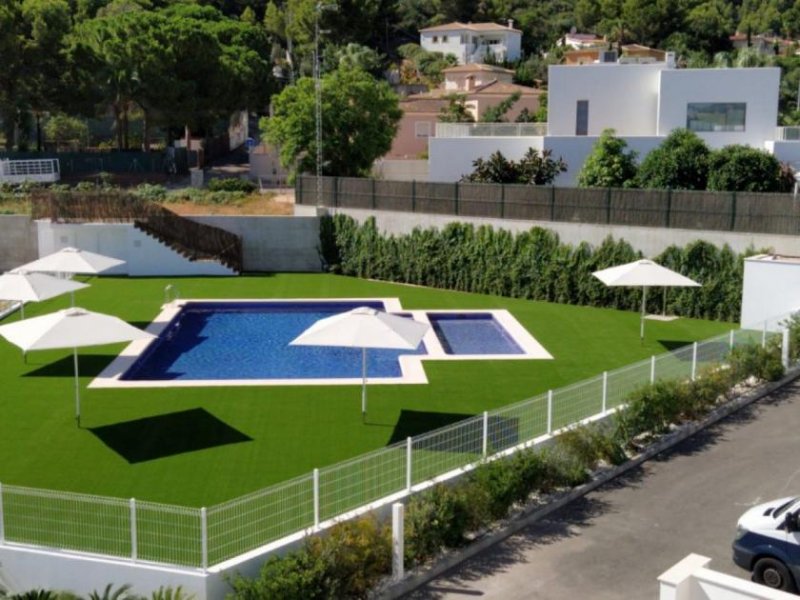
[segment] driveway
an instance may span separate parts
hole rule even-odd
[[[749,575],[732,564],[730,547],[738,517],[749,507],[773,498],[800,493],[800,383],[796,382],[743,410],[621,478],[610,483],[454,569],[412,594],[412,598],[466,599],[474,597],[535,600],[594,599],[652,599],[658,597],[657,576],[691,552],[712,558],[710,568],[749,579]]]

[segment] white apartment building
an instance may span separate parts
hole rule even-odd
[[[800,163],[800,144],[792,134],[800,132],[777,127],[780,72],[779,68],[675,69],[673,57],[669,56],[666,62],[643,64],[598,63],[589,65],[551,66],[549,70],[548,121],[546,135],[529,136],[524,128],[519,128],[520,135],[509,135],[509,126],[498,126],[494,135],[484,127],[478,135],[470,124],[447,125],[447,137],[437,136],[429,140],[429,181],[455,181],[472,171],[472,162],[499,150],[509,159],[520,159],[529,148],[552,151],[554,157],[562,156],[568,165],[568,171],[560,175],[555,184],[561,186],[573,186],[584,161],[603,130],[611,127],[641,159],[660,144],[672,130],[683,127],[695,131],[712,149],[731,144],[743,144],[773,152],[782,162]]]
[[[513,21],[509,20],[507,25],[492,23],[464,23],[456,22],[427,28],[420,30],[420,46],[428,51],[455,55],[459,64],[485,63],[488,54],[497,62],[518,60],[521,56],[521,31],[513,28]]]

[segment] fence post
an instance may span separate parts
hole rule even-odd
[[[548,389],[547,400],[547,432],[548,434],[552,433],[552,427],[553,405],[553,391]]]
[[[610,218],[611,214],[611,187],[606,188],[605,200],[606,200],[606,224],[610,224],[611,220]]]
[[[412,180],[411,193],[411,211],[412,213],[416,212],[416,180]]]
[[[730,330],[729,337],[729,349],[733,351],[734,345],[734,330]]]
[[[319,469],[315,468],[313,471],[313,501],[314,523],[314,530],[319,530],[320,514],[319,489]]]
[[[697,354],[698,343],[694,342],[692,352],[692,360],[691,379],[693,382],[696,378]]]
[[[137,551],[138,547],[137,538],[137,527],[136,504],[135,498],[130,498],[129,502],[130,514],[130,531],[131,553],[131,559],[136,562],[138,553]]]
[[[655,381],[656,358],[656,357],[657,356],[653,355],[651,356],[650,377],[650,382],[652,385]]]
[[[482,449],[482,455],[485,459],[488,453],[488,411],[484,411],[483,416],[483,426]]]
[[[3,501],[3,496],[2,483],[0,483],[0,544],[4,543],[5,539],[4,530],[4,524]]]
[[[296,179],[295,188],[295,194],[296,202],[302,205],[303,204],[302,187],[303,175],[298,175]]]
[[[554,185],[551,185],[550,211],[550,221],[555,221],[555,216],[556,194],[556,189]]]
[[[667,192],[667,198],[665,226],[667,228],[671,228],[671,211],[672,193],[672,189],[668,187]]]
[[[734,231],[735,227],[737,207],[737,195],[735,191],[731,192],[732,198],[731,206],[730,227],[730,231]]]
[[[784,328],[782,332],[781,354],[782,362],[784,369],[788,369],[790,365],[789,353],[790,349],[790,333],[788,328]]]
[[[332,178],[333,182],[333,208],[338,207],[338,181],[339,179],[337,175]]]
[[[204,571],[208,569],[208,543],[207,520],[207,512],[205,507],[200,508],[201,524],[201,541],[202,563],[202,567]]]
[[[602,413],[605,413],[607,409],[607,401],[608,379],[608,372],[604,370],[602,381]]]
[[[392,579],[396,582],[404,577],[404,505],[400,502],[392,504]]]
[[[459,214],[459,183],[457,180],[454,185],[454,214],[457,215]]]
[[[412,467],[413,445],[412,436],[407,437],[406,458],[407,465],[406,466],[406,488],[409,493],[412,488]]]

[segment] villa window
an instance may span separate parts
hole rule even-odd
[[[438,43],[438,36],[433,36],[432,41],[432,43]]]
[[[426,121],[420,122],[415,122],[415,138],[426,138],[430,137],[431,123]]]
[[[576,107],[576,123],[575,136],[584,136],[588,135],[589,100],[578,100]]]
[[[687,129],[697,132],[745,132],[746,114],[746,103],[688,103],[687,110]]]
[[[442,38],[442,43],[447,43],[448,41],[448,37],[447,35],[443,35]]]

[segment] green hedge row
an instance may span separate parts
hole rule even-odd
[[[446,548],[456,548],[469,543],[470,534],[479,531],[508,516],[513,507],[527,503],[533,495],[576,486],[586,482],[601,464],[621,464],[655,436],[669,431],[672,425],[702,418],[727,398],[737,384],[748,379],[775,380],[783,376],[779,345],[773,343],[764,348],[756,344],[736,348],[729,356],[725,365],[708,368],[694,380],[659,381],[636,390],[626,398],[626,406],[609,421],[571,428],[557,437],[554,445],[548,448],[522,450],[508,457],[483,463],[455,483],[436,485],[410,499],[406,512],[405,559],[408,565],[424,563]],[[237,576],[231,581],[234,591],[229,597],[233,600],[367,598],[391,571],[391,531],[371,516],[335,525],[327,534],[310,538],[301,550],[267,560],[256,580]],[[790,339],[800,340],[800,318],[790,320]]]
[[[322,218],[320,234],[320,255],[329,271],[347,275],[471,292],[564,303],[634,310],[639,307],[641,290],[627,288],[608,288],[590,274],[594,271],[626,263],[643,257],[625,241],[608,238],[595,248],[585,242],[575,246],[561,242],[556,232],[536,227],[515,235],[505,230],[462,223],[450,223],[442,229],[416,229],[406,235],[385,235],[379,232],[372,217],[361,225],[347,215],[339,214]],[[741,300],[744,257],[757,252],[735,253],[726,245],[722,249],[701,240],[683,247],[671,246],[653,260],[704,284],[699,288],[677,288],[667,291],[667,309],[670,313],[690,317],[733,321],[739,318]],[[648,311],[661,311],[662,297],[660,293],[650,294]]]

